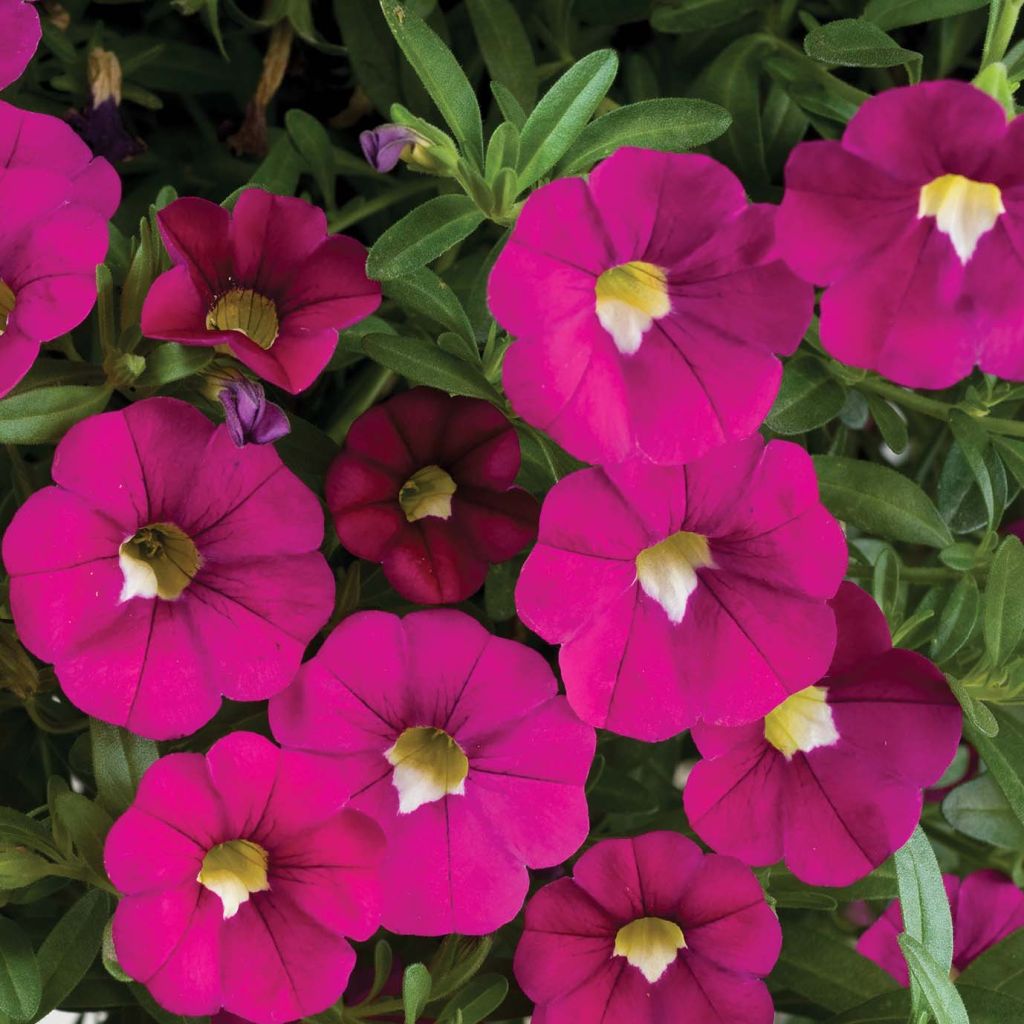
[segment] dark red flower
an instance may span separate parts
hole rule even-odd
[[[389,582],[405,598],[420,603],[445,603],[465,600],[483,584],[488,564],[506,561],[535,538],[539,507],[533,497],[512,485],[520,467],[520,447],[515,431],[506,418],[488,402],[460,397],[452,398],[429,388],[418,388],[399,395],[365,413],[352,425],[345,447],[329,471],[325,494],[341,543],[356,556],[380,563]]]

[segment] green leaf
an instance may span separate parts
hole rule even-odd
[[[54,865],[31,851],[16,848],[0,849],[0,890],[10,890],[22,888],[53,874]]]
[[[75,383],[95,376],[95,368],[82,364],[60,364],[54,368],[48,360],[36,366],[0,404],[0,444],[39,444],[56,443],[76,422],[105,409],[113,389],[104,383]]]
[[[517,165],[519,149],[519,131],[511,121],[505,121],[495,129],[488,144],[485,162],[484,175],[487,182],[493,185],[496,177],[502,170],[514,170]]]
[[[464,195],[443,195],[431,199],[417,207],[385,231],[377,240],[369,251],[366,270],[369,276],[381,280],[389,280],[412,272],[428,264],[467,237],[483,222],[484,216],[473,200]]]
[[[408,337],[380,333],[365,336],[362,340],[364,351],[374,361],[407,378],[413,383],[426,385],[446,391],[451,395],[460,395],[483,399],[502,406],[501,397],[487,381],[479,368],[441,349],[429,339]]]
[[[128,983],[132,981],[131,977],[124,972],[120,965],[113,942],[112,927],[113,917],[105,925],[101,946],[101,957],[104,967],[108,973],[119,982]]]
[[[1017,647],[1024,632],[1024,546],[1017,537],[1010,535],[1001,542],[991,563],[984,592],[983,615],[983,631],[986,648],[995,665],[1003,665]]]
[[[893,469],[874,463],[838,456],[813,456],[822,496],[827,507],[838,517],[874,536],[942,548],[952,543],[952,536],[928,496],[910,479]]]
[[[483,139],[481,115],[474,90],[456,58],[436,33],[412,11],[409,3],[396,0],[381,0],[381,7],[394,38],[463,149],[465,155],[479,167],[483,162]]]
[[[397,52],[393,38],[376,0],[333,0],[334,13],[347,48],[348,58],[357,80],[369,96],[378,111],[385,115],[390,109],[391,105],[401,99]]]
[[[845,402],[845,389],[815,356],[798,356],[787,363],[778,395],[766,419],[766,425],[777,433],[785,435],[801,434],[827,423],[837,416]]]
[[[505,120],[513,124],[517,130],[521,130],[527,119],[526,113],[510,91],[500,83],[491,81],[490,85],[491,91]]]
[[[940,514],[953,532],[959,534],[970,533],[987,527],[991,521],[987,500],[979,487],[977,476],[960,444],[955,442],[949,449],[940,474],[937,491],[937,503]],[[992,503],[1000,515],[1008,499],[1006,472],[1002,460],[990,447],[982,455],[984,469],[991,487]]]
[[[39,968],[31,943],[19,925],[5,917],[0,917],[0,1014],[18,1022],[32,1020],[36,1015],[41,996],[41,984]]]
[[[892,621],[896,619],[900,600],[900,587],[901,565],[899,556],[893,548],[887,545],[881,551],[874,564],[871,591],[876,602],[881,608],[888,620]]]
[[[773,973],[774,980],[823,1009],[835,1013],[857,1006],[866,998],[892,989],[895,984],[889,976],[872,962],[855,951],[845,937],[831,929],[811,926],[804,922],[802,927],[785,928],[782,951]]]
[[[466,0],[466,5],[483,58],[492,79],[506,87],[525,111],[531,110],[535,101],[537,88],[537,72],[531,43],[514,5],[508,0]]]
[[[497,622],[512,620],[516,614],[514,595],[515,588],[522,565],[522,559],[511,559],[511,560],[491,565],[488,569],[484,591],[485,609],[488,617]]]
[[[652,27],[659,31],[667,33],[692,33],[708,31],[730,24],[759,8],[761,0],[678,0],[673,5],[655,6],[650,19]]]
[[[88,891],[67,911],[44,941],[38,952],[38,960],[42,983],[42,995],[39,1013],[44,1014],[55,1008],[79,982],[100,951],[104,929],[110,914],[109,898],[101,891],[93,889]]]
[[[991,774],[984,774],[956,787],[943,799],[942,810],[947,820],[957,830],[977,840],[1012,850],[1024,850],[1024,825],[1016,818],[1003,793]]]
[[[946,18],[986,6],[989,0],[869,0],[863,12],[863,17],[885,30]]]
[[[250,187],[259,187],[278,195],[291,196],[295,194],[303,167],[303,159],[286,132],[281,132],[273,142],[265,158],[253,172],[248,182],[229,196],[222,205],[231,206],[241,192]]]
[[[804,48],[807,55],[824,63],[848,67],[882,68],[903,65],[915,67],[919,78],[922,56],[919,52],[903,48],[874,22],[858,19],[840,19],[815,28],[805,37]]]
[[[701,99],[657,98],[642,101],[617,108],[599,117],[587,125],[558,165],[557,175],[569,175],[585,172],[620,147],[633,146],[668,152],[686,152],[720,137],[731,125],[731,116],[722,106]]]
[[[477,348],[475,336],[466,314],[458,298],[446,282],[428,268],[422,267],[416,270],[387,281],[384,287],[384,295],[395,300],[408,312],[417,314],[465,339],[475,352]]]
[[[944,607],[937,626],[931,649],[932,658],[941,663],[950,658],[960,650],[971,636],[979,616],[981,600],[977,584],[972,576],[964,576],[958,581]]]
[[[403,976],[402,995],[405,1018],[405,1024],[414,1024],[419,1018],[429,1001],[432,988],[432,981],[430,973],[426,966],[421,963],[413,963],[406,968]]]
[[[393,962],[393,953],[390,944],[385,939],[380,939],[374,945],[374,972],[372,985],[366,999],[370,1000],[376,997],[383,989],[391,974]]]
[[[989,448],[989,434],[977,420],[954,409],[950,415],[950,426],[955,439],[973,475],[986,507],[989,528],[995,528],[998,516],[1002,514],[1002,505],[997,509],[991,476],[984,460]]]
[[[1000,437],[992,437],[991,441],[1006,469],[1012,474],[1018,485],[1024,487],[1024,443]]]
[[[91,718],[90,726],[93,769],[98,791],[98,801],[111,815],[118,816],[132,803],[140,780],[146,769],[157,760],[159,753],[155,743],[135,735],[126,730]]]
[[[285,127],[297,151],[303,158],[318,187],[329,211],[335,209],[335,165],[332,146],[326,130],[318,120],[304,110],[291,108],[285,115]]]
[[[98,804],[81,794],[68,790],[62,790],[55,795],[54,806],[55,816],[66,831],[78,855],[100,878],[106,878],[103,856],[105,838],[113,824],[112,816]]]
[[[873,997],[860,1005],[827,1020],[827,1024],[907,1024],[910,1001],[910,994],[905,989]]]
[[[517,478],[518,485],[538,496],[544,495],[559,479],[580,468],[584,465],[564,451],[544,434],[523,423],[517,425],[521,451],[521,468]]]
[[[520,189],[528,188],[549,171],[577,139],[611,86],[618,69],[618,58],[614,50],[605,49],[590,53],[570,67],[545,94],[522,127],[518,171]]]
[[[953,936],[951,912],[940,869],[933,849],[919,824],[905,845],[894,854],[905,934],[920,944],[943,972],[948,976],[952,964]]]
[[[208,366],[213,360],[214,352],[211,348],[196,346],[188,346],[175,343],[163,343],[147,356],[145,369],[135,381],[134,386],[138,389],[159,387],[189,377]]]
[[[950,970],[948,966],[942,967],[930,954],[923,944],[905,932],[898,940],[909,968],[912,986],[917,985],[926,1004],[933,1014],[936,1024],[970,1024],[962,999],[949,976]]]
[[[973,744],[999,786],[1018,821],[1024,824],[1024,780],[1020,774],[1024,769],[1024,725],[1012,709],[996,706],[989,708],[999,727],[996,736],[990,736],[978,729],[969,721],[965,722],[964,735]]]
[[[894,453],[899,454],[905,450],[909,442],[906,420],[894,406],[879,396],[871,392],[865,392],[864,397],[867,402],[871,415],[884,441]]]
[[[509,984],[506,978],[493,974],[486,974],[474,978],[455,996],[446,1004],[437,1018],[438,1024],[453,1023],[461,1012],[461,1024],[479,1024],[500,1007],[508,994]]]
[[[172,1013],[166,1010],[156,1002],[144,986],[133,982],[129,987],[138,1004],[142,1007],[151,1018],[161,1024],[206,1024],[210,1021],[210,1017],[187,1017]]]

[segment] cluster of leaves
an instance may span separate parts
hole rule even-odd
[[[509,340],[486,310],[486,278],[526,195],[552,177],[583,173],[621,145],[707,151],[735,169],[754,199],[778,199],[785,157],[804,137],[835,137],[868,94],[921,77],[974,77],[982,59],[1004,59],[1006,96],[1024,76],[1024,43],[1009,47],[1020,0],[458,0],[275,0],[247,5],[243,0],[65,0],[66,26],[45,19],[41,53],[5,99],[57,115],[88,106],[87,53],[98,44],[116,53],[124,72],[124,119],[147,151],[120,166],[125,188],[94,315],[80,330],[49,345],[24,382],[0,404],[0,527],[29,493],[47,483],[54,442],[78,419],[156,393],[178,395],[216,416],[202,378],[213,353],[142,338],[138,315],[149,284],[166,265],[153,216],[177,194],[199,194],[229,206],[241,188],[255,185],[322,204],[333,230],[359,234],[370,247],[369,272],[384,282],[381,312],[346,333],[323,379],[300,397],[273,395],[288,410],[293,432],[278,445],[282,458],[320,494],[327,466],[357,416],[397,387],[418,383],[492,402],[512,417],[499,382]],[[767,430],[803,444],[814,456],[824,499],[849,530],[852,576],[876,596],[900,645],[925,652],[940,665],[964,708],[967,737],[984,770],[966,746],[943,781],[950,794],[927,805],[921,829],[893,861],[845,891],[808,887],[779,867],[758,873],[785,926],[783,957],[769,980],[777,1006],[800,1022],[1006,1024],[1024,1019],[1024,932],[1002,942],[951,983],[951,924],[939,872],[995,867],[1024,882],[1024,547],[1002,528],[1018,515],[1024,478],[1024,388],[978,375],[947,392],[917,394],[827,358],[813,328],[786,372]],[[162,752],[202,749],[236,727],[268,732],[264,709],[230,705],[194,738],[158,746],[84,717],[64,700],[51,673],[20,647],[0,591],[0,1023],[28,1024],[54,1008],[107,1011],[115,1021],[170,1017],[118,968],[107,925],[116,896],[103,872],[101,844],[111,821],[129,804],[142,771]],[[519,922],[483,940],[382,939],[359,952],[373,980],[360,1002],[324,1013],[324,1023],[423,1017],[458,1024],[519,1019],[530,1010],[510,971]],[[686,829],[675,778],[696,752],[686,736],[653,746],[602,734],[588,789],[594,840],[658,828]],[[903,898],[910,993],[853,951],[858,900],[877,910],[896,895]],[[443,157],[442,173],[376,174],[359,155],[357,132],[385,119],[412,127]],[[358,608],[407,609],[374,566],[350,558],[330,532],[324,548],[339,581],[336,620]],[[512,593],[521,560],[492,568],[482,595],[463,606],[498,633],[536,644],[516,620]],[[524,455],[520,483],[539,496],[578,464],[537,431],[517,420]],[[277,97],[265,95],[273,46],[287,52]],[[237,142],[256,99],[266,138]]]

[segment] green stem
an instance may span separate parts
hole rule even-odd
[[[996,62],[1000,61],[1006,53],[1015,30],[1024,0],[996,0],[992,5],[983,51],[981,67],[983,69]]]
[[[391,188],[383,194],[356,206],[349,206],[328,217],[329,232],[339,232],[345,230],[366,217],[383,211],[392,205],[403,200],[437,188],[437,179],[428,177],[424,180],[411,182]]]
[[[928,584],[943,583],[959,579],[965,574],[947,567],[936,566],[934,567],[900,567],[900,580],[909,583]],[[874,571],[872,567],[855,565],[848,567],[847,574],[848,578],[866,580],[873,578]]]

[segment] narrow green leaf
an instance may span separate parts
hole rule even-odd
[[[429,200],[416,208],[386,230],[370,249],[367,262],[367,275],[380,280],[393,279],[422,268],[471,234],[484,221],[484,216],[473,200],[464,195],[443,195]]]
[[[823,501],[833,514],[874,536],[942,548],[952,543],[952,536],[928,496],[910,479],[893,469],[874,463],[838,456],[814,456]]]
[[[56,443],[76,422],[105,409],[113,390],[107,385],[85,385],[65,384],[17,389],[0,402],[0,444],[43,444]]]
[[[479,167],[483,162],[483,138],[481,114],[473,88],[452,52],[430,27],[414,13],[408,3],[397,0],[381,0],[381,7],[389,27],[397,43],[463,149],[465,155]]]
[[[387,114],[392,104],[402,99],[398,71],[398,56],[395,43],[376,0],[333,0],[333,10],[347,48],[348,58],[356,78],[380,113]]]
[[[842,66],[875,68],[896,66],[905,64],[920,68],[922,57],[919,52],[903,48],[874,22],[858,19],[840,19],[815,28],[805,38],[804,49],[809,56],[824,63]]]
[[[936,1024],[970,1024],[966,1009],[960,996],[949,976],[949,967],[942,967],[930,954],[923,944],[907,933],[899,935],[899,943],[909,968],[912,984],[919,986],[924,1000],[934,1017]]]
[[[160,756],[156,744],[133,734],[126,730],[91,718],[90,725],[93,768],[97,786],[99,803],[112,815],[120,815],[132,801],[143,773]]]
[[[948,976],[952,964],[953,940],[951,911],[936,856],[923,830],[918,825],[908,842],[894,854],[905,934],[921,944],[938,966]]]
[[[798,356],[787,363],[778,395],[767,417],[766,424],[771,430],[784,435],[801,434],[827,423],[838,415],[845,402],[845,389],[825,367],[819,359],[813,356]]]
[[[518,173],[520,189],[528,188],[549,171],[578,138],[613,82],[618,68],[618,58],[614,50],[604,49],[589,54],[577,62],[562,75],[542,98],[523,126],[521,134]]]
[[[39,1006],[41,995],[41,984],[39,968],[31,943],[19,924],[0,916],[0,1013],[14,1021],[21,1022],[33,1019]]]
[[[879,27],[886,30],[950,17],[986,6],[989,0],[869,0],[863,12],[863,17],[873,22]]]
[[[511,121],[505,121],[495,129],[488,144],[485,162],[484,175],[486,181],[493,185],[496,175],[505,168],[514,170],[517,165],[519,149],[519,131]]]
[[[885,442],[894,453],[899,454],[905,450],[909,442],[908,430],[905,418],[901,414],[894,406],[876,394],[865,391],[864,396],[867,402],[871,416],[875,423]]]
[[[958,581],[944,607],[939,620],[931,648],[931,657],[941,663],[950,658],[960,650],[971,636],[979,616],[981,600],[977,584],[972,576],[964,576]]]
[[[106,836],[113,824],[113,818],[104,808],[81,794],[65,789],[57,794],[55,800],[55,815],[67,832],[76,851],[83,861],[101,878],[105,877],[103,854]]]
[[[296,108],[288,111],[285,115],[285,127],[296,149],[303,158],[319,189],[329,210],[335,209],[335,164],[332,146],[326,130],[320,122],[306,111]]]
[[[759,8],[759,0],[676,0],[674,4],[655,7],[651,15],[651,25],[658,31],[668,33],[696,33],[712,30],[732,23]]]
[[[457,395],[480,398],[501,406],[501,397],[487,381],[479,368],[441,349],[429,339],[406,337],[380,333],[367,335],[361,340],[365,351],[371,359],[417,384],[427,385]]]
[[[1019,644],[1024,630],[1024,546],[1018,538],[1010,535],[1001,542],[992,561],[986,582],[983,610],[983,631],[986,648],[995,665],[999,666],[1006,662]]]
[[[414,1024],[419,1018],[429,1001],[432,988],[432,981],[430,973],[426,966],[421,963],[413,963],[406,968],[403,976],[402,991],[405,1019],[405,1024]]]
[[[486,974],[473,978],[446,1004],[437,1018],[437,1024],[455,1024],[456,1019],[461,1019],[462,1024],[479,1024],[484,1021],[501,1006],[507,996],[509,988],[508,980],[500,975]]]
[[[526,113],[510,91],[499,82],[492,81],[490,85],[491,91],[505,120],[511,123],[520,131],[525,124],[527,117]]]
[[[531,110],[535,101],[537,88],[537,72],[531,43],[514,5],[508,0],[466,0],[466,5],[483,58],[492,79],[506,87],[525,111]]]
[[[163,343],[147,356],[145,369],[133,384],[138,389],[159,387],[189,377],[203,369],[211,363],[214,355],[213,350],[207,347],[189,346],[173,343]]]
[[[408,312],[416,314],[457,334],[468,342],[475,352],[477,347],[474,333],[461,303],[450,287],[441,278],[426,267],[422,268],[388,280],[384,287],[385,295],[395,300]]]
[[[1009,471],[1020,486],[1024,488],[1024,443],[1001,437],[992,437],[992,445],[997,451],[1005,467]]]
[[[942,811],[948,822],[959,831],[975,839],[1011,850],[1024,849],[1024,825],[1019,821],[992,775],[987,773],[959,785],[946,796],[942,804]]]
[[[1010,807],[1018,820],[1024,824],[1024,739],[1024,724],[1011,709],[995,706],[990,709],[998,725],[998,733],[994,736],[990,736],[974,727],[970,721],[965,722],[964,732],[966,737],[975,747],[1005,796]]]
[[[1002,507],[996,508],[995,495],[991,476],[984,460],[989,448],[989,435],[977,420],[954,409],[950,416],[950,426],[955,439],[972,473],[983,498],[988,516],[988,526],[994,529],[997,524],[997,518],[1002,512]]]
[[[44,941],[38,952],[38,960],[42,984],[42,994],[39,1013],[44,1014],[55,1008],[79,982],[100,951],[104,929],[110,914],[110,902],[106,894],[99,890],[93,889],[86,892],[63,916]]]
[[[559,163],[557,170],[558,175],[569,175],[584,172],[619,148],[629,146],[671,152],[686,152],[720,137],[731,125],[731,116],[722,106],[701,99],[658,98],[646,100],[620,107],[601,116],[587,125]]]

